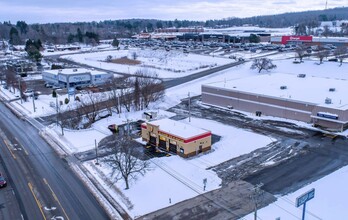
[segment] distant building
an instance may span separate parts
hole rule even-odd
[[[162,120],[152,121],[148,122],[141,125],[142,135],[142,139],[152,146],[157,147],[161,150],[175,154],[186,158],[187,157],[193,156],[211,149],[211,132],[209,131],[192,126],[191,125],[169,119],[160,119]]]
[[[6,63],[8,69],[16,73],[17,74],[22,75],[22,76],[27,74],[29,72],[37,71],[37,67],[36,63],[33,62],[25,59],[21,60],[8,60]]]
[[[273,116],[307,122],[325,129],[335,131],[344,131],[348,126],[348,82],[344,80],[322,78],[318,77],[308,77],[304,74],[299,74],[297,77],[289,74],[268,74],[253,77],[202,85],[202,102],[206,104],[223,107],[229,109],[234,109],[253,113],[258,116],[264,115]]]
[[[303,36],[293,36],[290,35],[286,36],[272,36],[271,39],[271,43],[276,44],[284,44],[282,45],[291,44],[305,44],[310,46],[315,45],[324,45],[328,44],[336,46],[342,46],[340,45],[348,46],[348,38],[346,37],[323,37]]]
[[[68,88],[69,87],[83,87],[91,85],[101,85],[113,79],[113,74],[111,73],[104,72],[93,70],[86,69],[82,68],[77,69],[76,67],[72,69],[47,70],[42,73],[43,79],[46,83],[59,86]]]

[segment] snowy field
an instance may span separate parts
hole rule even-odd
[[[145,69],[148,69],[148,71],[157,73],[160,78],[174,78],[186,76],[203,70],[209,68],[222,65],[233,62],[233,60],[226,58],[213,57],[209,56],[193,54],[185,54],[181,51],[171,50],[172,51],[144,49],[144,50],[137,48],[132,48],[128,50],[110,51],[69,55],[62,56],[62,58],[72,60],[76,62],[98,68],[119,72],[133,74],[137,71]],[[134,52],[137,56],[136,60],[141,62],[141,64],[137,65],[118,64],[107,62],[106,61],[107,56],[112,56],[112,59],[118,59],[124,57],[134,60]]]
[[[143,177],[139,178],[137,182],[132,182],[129,190],[124,190],[123,181],[116,183],[121,192],[122,196],[106,183],[102,181],[103,176],[95,177],[101,180],[101,184],[106,187],[132,216],[138,216],[198,195],[202,192],[202,182],[203,178],[208,178],[207,190],[212,190],[220,187],[221,181],[214,172],[206,170],[206,168],[265,146],[272,141],[270,138],[205,119],[192,118],[191,124],[198,127],[210,129],[213,133],[221,136],[221,140],[212,146],[212,151],[190,159],[185,159],[175,156],[153,159],[152,170]],[[278,201],[263,209],[259,213],[260,219],[274,219],[279,216],[283,219],[296,219],[300,217],[301,210],[294,207],[295,198],[312,187],[316,187],[316,198],[308,202],[308,209],[313,215],[307,215],[308,219],[330,219],[329,213],[334,213],[338,216],[344,216],[344,201],[337,200],[336,194],[340,194],[340,199],[348,195],[348,191],[344,189],[348,180],[346,176],[348,168],[344,168],[292,194],[282,197]],[[157,111],[160,117],[169,117],[174,115],[163,110],[180,103],[180,99],[187,98],[189,92],[191,96],[201,94],[201,84],[244,78],[258,75],[257,71],[250,69],[251,61],[244,64],[167,90],[165,99],[161,102],[152,104],[149,110]],[[72,152],[83,151],[94,148],[94,140],[99,140],[111,133],[106,127],[110,124],[115,124],[125,123],[126,119],[135,120],[140,119],[142,112],[124,113],[107,118],[97,122],[90,129],[78,131],[65,130],[64,138],[60,134],[60,129],[53,126],[50,132],[56,137]],[[292,64],[293,59],[286,59],[292,55],[289,53],[273,56],[277,69],[270,71],[274,74],[280,73],[295,74],[304,73],[308,76],[327,77],[338,79],[348,79],[348,71],[345,62],[340,68],[338,63],[332,62],[325,62],[319,66],[316,61],[306,59],[300,64]],[[36,111],[34,113],[31,99],[27,102],[21,104],[19,100],[10,102],[28,116],[41,116],[55,113],[56,109],[48,106],[51,102],[56,100],[50,96],[41,95],[38,100],[35,100]],[[90,172],[97,174],[99,169],[104,177],[108,177],[110,171],[106,166],[98,167],[94,166],[92,161],[84,164]],[[14,94],[2,88],[0,93],[9,99],[15,98]],[[94,53],[94,60],[110,53],[106,51],[103,56],[98,56],[103,53]],[[280,120],[284,119],[268,117],[260,117],[269,119]],[[306,123],[291,121],[301,125],[306,126]],[[186,185],[174,178],[180,178]],[[64,100],[65,96],[61,95],[60,99]],[[250,219],[253,217],[249,216],[244,219]],[[260,74],[268,74],[266,71]],[[184,120],[183,123],[190,123]],[[99,65],[99,61],[94,61]],[[171,204],[168,203],[171,198]],[[319,218],[312,216],[321,216]],[[335,204],[334,208],[331,204]]]

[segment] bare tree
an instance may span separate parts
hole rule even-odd
[[[122,102],[121,104],[122,99],[120,98],[121,94],[121,89],[126,87],[128,86],[127,84],[128,82],[127,77],[122,77],[118,78],[114,78],[106,84],[104,85],[105,89],[111,91],[107,94],[109,94],[109,99],[112,100],[113,100],[113,104],[116,109],[117,113],[120,114],[121,112],[121,108]]]
[[[15,90],[15,86],[16,88],[17,82],[16,74],[15,72],[8,69],[6,70],[5,71],[6,83],[8,87],[13,89],[13,93]]]
[[[329,55],[329,51],[326,49],[322,47],[319,47],[317,54],[316,53],[317,59],[318,57],[320,62],[318,63],[321,64],[323,63],[323,59]]]
[[[97,118],[99,110],[101,110],[101,99],[100,94],[96,94],[89,91],[81,101],[81,106],[78,110],[84,113],[85,117],[89,120],[88,121],[87,127],[91,124],[95,122]]]
[[[335,57],[340,61],[340,66],[342,65],[343,61],[347,56],[346,55],[348,51],[346,46],[340,46],[336,48],[334,52]]]
[[[140,96],[139,105],[140,103],[140,109],[142,109],[147,108],[150,103],[159,100],[164,97],[165,93],[165,89],[163,83],[158,77],[158,75],[154,72],[150,72],[145,69],[141,70],[138,70],[136,73],[138,80]]]
[[[295,52],[297,56],[300,60],[301,63],[303,59],[307,54],[306,51],[306,46],[302,44],[301,45],[297,45],[296,49],[295,47]]]
[[[144,175],[149,170],[150,166],[149,161],[140,159],[142,156],[142,151],[139,151],[134,143],[129,140],[131,139],[127,136],[115,137],[113,144],[113,150],[112,155],[103,159],[103,161],[110,165],[112,167],[112,171],[111,175],[116,182],[122,179],[124,180],[126,185],[126,189],[129,189],[129,181],[132,179],[136,179],[138,175]]]
[[[136,60],[138,56],[136,52],[133,52],[131,55],[131,57],[134,59],[132,60]]]
[[[263,70],[270,71],[268,70],[275,69],[277,67],[276,65],[272,63],[271,59],[265,58],[254,59],[252,66],[251,64],[251,69],[257,69],[259,74],[262,70]]]

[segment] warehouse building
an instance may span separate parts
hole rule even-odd
[[[79,87],[84,87],[92,85],[101,85],[113,79],[113,74],[99,71],[86,69],[82,68],[75,68],[73,69],[68,69],[50,70],[44,71],[42,74],[43,80],[48,84],[69,88],[74,87],[74,88]]]
[[[346,80],[322,78],[313,76],[307,77],[304,73],[297,76],[288,74],[268,74],[245,78],[202,85],[202,102],[206,104],[212,105],[254,113],[258,116],[264,115],[273,116],[307,122],[322,128],[333,131],[344,131],[348,126],[348,83]]]
[[[193,156],[211,149],[211,132],[209,131],[192,126],[191,125],[169,119],[162,119],[160,120],[147,122],[142,124],[141,128],[142,132],[142,139],[150,145],[155,147],[163,151],[178,155],[186,158],[187,157]]]

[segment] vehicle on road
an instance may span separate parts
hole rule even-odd
[[[6,187],[7,186],[7,182],[3,176],[0,176],[0,188]]]

